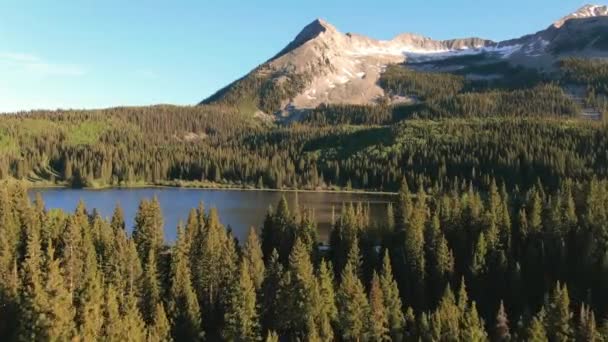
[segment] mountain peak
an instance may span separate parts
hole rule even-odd
[[[325,20],[321,18],[317,18],[314,20],[308,25],[306,26],[311,26],[315,25],[323,27],[326,29],[335,29],[335,27]]]
[[[576,11],[564,17],[557,21],[553,25],[554,27],[559,28],[564,25],[565,22],[571,19],[578,19],[595,17],[602,16],[608,16],[608,6],[602,5],[587,4]]]
[[[338,33],[338,30],[332,25],[323,19],[317,18],[303,28],[297,35],[292,42],[290,42],[287,46],[271,59],[272,60],[278,58],[283,55],[292,51],[303,45],[309,41],[314,39],[323,34],[330,33]]]
[[[315,38],[321,34],[325,32],[337,32],[336,28],[323,19],[317,18],[309,24],[305,26],[302,30],[296,37],[292,43],[298,43],[300,45],[307,41]]]
[[[608,6],[586,5],[542,31],[514,39],[498,42],[475,37],[445,40],[437,40],[421,35],[410,33],[401,34],[389,40],[380,40],[358,34],[343,33],[323,19],[316,19],[306,25],[284,49],[248,74],[206,99],[203,103],[251,104],[264,113],[285,115],[315,108],[322,104],[374,104],[388,95],[380,85],[380,80],[388,65],[408,63],[411,67],[426,70],[452,72],[472,66],[479,66],[505,62],[531,69],[550,70],[559,59],[574,53],[586,56],[603,56],[608,49],[598,37],[608,31]],[[474,79],[493,79],[501,76],[497,74],[479,75],[474,72],[462,71]],[[566,29],[559,29],[569,20]],[[447,63],[440,62],[447,59],[452,59]]]

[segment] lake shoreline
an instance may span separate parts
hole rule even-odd
[[[43,184],[30,182],[26,182],[28,189],[33,190],[56,189],[67,189],[97,191],[126,189],[159,189],[168,188],[172,189],[197,190],[248,191],[279,192],[314,193],[332,193],[355,194],[382,195],[390,195],[394,196],[398,194],[397,192],[376,191],[364,190],[340,190],[320,189],[316,190],[306,189],[287,189],[265,188],[246,188],[234,186],[222,186],[218,185],[210,186],[191,184],[174,185],[164,184],[150,184],[115,186],[107,186],[89,187],[75,188],[59,184]]]
[[[166,241],[174,241],[177,235],[176,227],[187,221],[192,209],[197,208],[203,203],[205,208],[216,208],[220,216],[222,225],[231,229],[239,241],[246,241],[248,231],[250,227],[262,227],[270,208],[275,208],[284,197],[290,209],[311,210],[320,241],[328,241],[335,215],[340,215],[345,205],[361,203],[370,211],[370,222],[384,223],[388,204],[397,202],[397,196],[377,193],[326,191],[306,191],[298,192],[294,190],[279,191],[271,189],[210,189],[182,188],[166,186],[147,186],[97,189],[91,188],[68,188],[60,186],[43,187],[39,186],[28,189],[28,194],[31,199],[39,195],[47,210],[60,209],[67,213],[74,212],[82,202],[88,210],[94,210],[102,217],[111,217],[119,204],[123,210],[127,229],[130,233],[136,224],[135,220],[142,201],[156,198],[161,207],[165,237]]]

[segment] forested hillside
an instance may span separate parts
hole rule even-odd
[[[509,186],[527,187],[539,178],[550,186],[565,178],[588,179],[593,176],[604,178],[607,172],[608,131],[603,123],[543,118],[480,118],[424,120],[406,120],[390,126],[345,125],[327,126],[295,124],[285,127],[269,128],[259,123],[243,121],[238,114],[219,113],[197,114],[201,109],[197,108],[193,113],[167,114],[139,109],[128,115],[114,114],[111,110],[103,114],[91,114],[87,112],[21,115],[0,117],[2,149],[0,176],[30,180],[37,184],[63,184],[76,187],[86,186],[162,184],[175,185],[186,184],[239,186],[265,188],[303,188],[308,189],[345,188],[396,191],[403,176],[413,182],[423,181],[427,185],[461,182],[477,184],[491,176]],[[221,123],[213,126],[214,119]]]
[[[415,96],[419,101],[391,105],[389,101],[376,105],[323,105],[304,115],[300,122],[272,123],[241,113],[239,108],[227,106],[208,106],[186,107],[164,106],[121,108],[91,111],[32,112],[0,116],[0,178],[15,178],[41,185],[63,185],[79,187],[158,185],[320,189],[360,189],[396,191],[402,177],[431,186],[460,182],[479,184],[491,177],[511,188],[515,186],[526,188],[540,178],[550,187],[567,178],[587,180],[592,176],[605,178],[607,170],[607,130],[602,121],[586,121],[578,118],[580,107],[564,89],[574,86],[588,88],[588,101],[597,104],[605,99],[601,84],[602,61],[571,60],[562,62],[563,74],[561,80],[512,90],[488,85],[474,91],[462,77],[409,70],[399,66],[388,69],[380,83],[396,94]]]

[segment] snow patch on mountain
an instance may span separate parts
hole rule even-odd
[[[562,56],[556,46],[579,39],[579,32],[593,32],[597,27],[602,28],[608,27],[607,23],[592,18],[608,15],[608,6],[587,5],[557,21],[546,29],[526,36],[497,43],[492,41],[479,38],[471,38],[447,40],[435,40],[421,35],[409,33],[401,34],[389,40],[379,40],[353,33],[343,33],[324,20],[318,19],[307,25],[288,45],[272,58],[254,70],[252,75],[279,84],[287,79],[301,79],[304,84],[298,84],[298,93],[291,98],[283,100],[281,104],[284,114],[290,110],[314,108],[323,103],[364,104],[373,103],[385,96],[383,89],[379,87],[378,81],[388,65],[406,63],[429,63],[418,67],[428,70],[454,71],[463,68],[464,64],[435,67],[432,62],[455,57],[486,54],[492,62],[501,59],[513,64],[543,69],[550,68]],[[216,96],[205,101],[210,102],[221,97],[222,93]],[[573,19],[577,20],[563,27],[566,22]],[[472,58],[471,60],[485,60],[485,58]],[[477,74],[469,77],[483,77]]]
[[[555,28],[559,28],[563,26],[565,22],[571,19],[578,19],[595,17],[602,16],[608,16],[608,6],[607,6],[589,4],[582,7],[576,11],[562,18],[554,23],[553,25]]]

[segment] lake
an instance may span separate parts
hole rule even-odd
[[[127,228],[131,232],[134,223],[134,219],[140,200],[157,197],[161,205],[164,221],[165,237],[170,243],[176,239],[176,228],[180,220],[185,222],[191,208],[195,208],[202,200],[206,209],[217,208],[222,224],[231,227],[237,238],[242,242],[250,226],[261,227],[269,206],[275,207],[283,195],[292,208],[297,197],[301,208],[309,208],[314,209],[319,231],[319,238],[324,241],[328,239],[333,206],[338,216],[343,203],[356,202],[370,203],[371,221],[380,224],[385,223],[387,203],[395,200],[394,195],[384,194],[316,192],[297,192],[223,190],[201,189],[166,188],[109,189],[101,190],[50,188],[52,189],[30,189],[30,197],[34,197],[35,193],[41,193],[47,209],[59,208],[72,213],[81,199],[90,213],[95,207],[103,217],[109,218],[118,204],[124,209]]]

